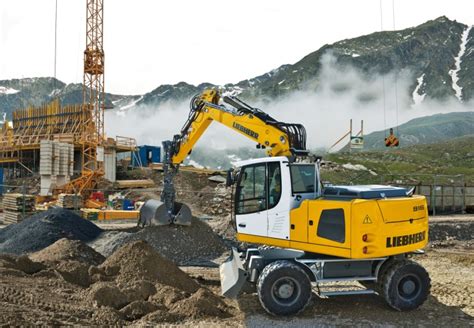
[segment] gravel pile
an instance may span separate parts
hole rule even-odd
[[[456,240],[461,241],[474,240],[474,222],[452,222],[448,223],[431,223],[429,229],[429,241],[437,241]]]
[[[93,248],[104,256],[107,257],[125,243],[136,240],[144,240],[163,256],[179,265],[208,264],[209,260],[217,258],[223,254],[227,249],[224,242],[207,224],[194,217],[190,226],[184,226],[172,225],[147,227],[135,233],[119,232],[105,232],[98,238],[87,244]]]
[[[91,222],[86,220],[69,210],[58,208],[54,208],[31,216],[18,224],[14,224],[0,230],[0,253],[18,254],[24,254],[38,251],[51,245],[60,239],[65,238],[74,240],[89,241],[95,239],[101,234],[102,230]]]

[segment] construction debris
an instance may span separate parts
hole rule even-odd
[[[12,224],[20,222],[25,218],[32,214],[35,210],[35,197],[31,195],[26,195],[18,193],[9,193],[4,195],[3,201],[4,217],[3,222],[6,224]]]
[[[203,168],[199,168],[192,166],[180,165],[179,170],[182,172],[192,172],[200,174],[212,175],[219,174],[225,174],[225,171],[214,169]],[[161,163],[152,163],[148,166],[153,170],[163,171],[163,164]]]
[[[155,184],[153,180],[149,179],[144,179],[142,180],[117,180],[115,183],[116,187],[120,189],[131,188],[150,188],[155,186]]]
[[[226,182],[226,178],[222,177],[224,176],[218,175],[213,175],[209,177],[208,180],[213,182],[220,183],[224,183]]]
[[[62,193],[58,195],[58,200],[57,205],[60,207],[67,209],[78,209],[82,207],[83,205],[83,197],[79,194],[66,194]]]

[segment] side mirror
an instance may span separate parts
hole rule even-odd
[[[227,172],[226,183],[226,187],[229,187],[233,185],[235,181],[234,178],[233,171],[234,171],[233,169],[229,169]]]

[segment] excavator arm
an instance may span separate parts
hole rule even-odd
[[[252,107],[236,97],[222,96],[217,90],[209,89],[191,99],[189,116],[180,133],[176,135],[170,140],[163,142],[163,161],[164,181],[161,201],[150,201],[145,204],[140,216],[139,225],[162,225],[171,223],[189,225],[191,221],[191,211],[186,205],[175,202],[175,192],[173,179],[178,170],[179,166],[191,152],[193,148],[209,126],[214,121],[218,122],[256,142],[258,148],[267,149],[268,156],[286,156],[291,160],[308,154],[306,147],[306,130],[301,124],[279,122],[261,110]]]
[[[256,142],[258,148],[267,148],[268,156],[286,156],[290,157],[306,154],[306,132],[302,125],[279,122],[259,109],[251,107],[236,97],[225,96],[221,98],[217,90],[206,90],[202,94],[195,96],[191,102],[191,108],[188,120],[181,130],[181,134],[175,136],[171,145],[171,163],[177,165],[183,162],[205,131],[213,121],[218,122]],[[219,104],[220,99],[230,107]]]

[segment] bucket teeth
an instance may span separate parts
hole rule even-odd
[[[176,202],[174,207],[175,211],[174,215],[170,215],[164,202],[158,201],[160,200],[150,199],[144,203],[140,210],[138,226],[156,226],[173,224],[182,225],[191,225],[192,214],[190,209],[187,205],[180,203]]]
[[[192,214],[190,208],[186,205],[185,204],[176,202],[175,205],[175,209],[177,209],[177,212],[174,217],[173,223],[179,225],[183,225],[187,226],[191,225]]]

